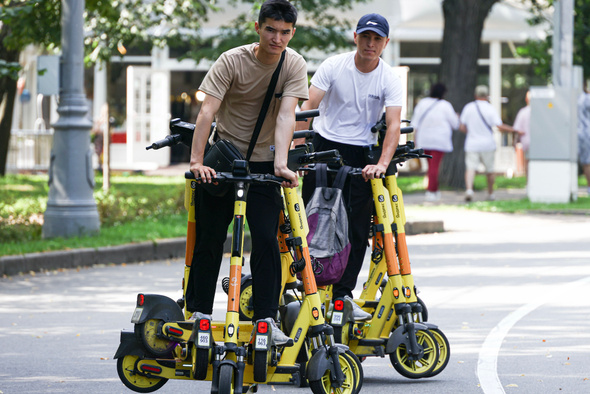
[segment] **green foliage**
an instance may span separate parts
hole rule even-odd
[[[186,235],[186,214],[177,214],[160,217],[154,217],[133,221],[118,225],[102,228],[99,236],[94,236],[67,238],[40,239],[40,236],[25,242],[4,242],[0,244],[0,256],[30,253],[36,252],[71,249],[73,244],[78,248],[94,248],[118,245],[162,239],[182,237]]]
[[[296,33],[288,46],[298,51],[306,51],[314,48],[327,52],[333,51],[339,48],[350,46],[353,37],[345,34],[358,20],[347,20],[342,18],[342,12],[352,9],[353,4],[366,2],[368,0],[294,0],[292,2],[298,10],[298,20],[296,26]],[[256,0],[243,0],[242,3],[253,4],[249,12],[240,14],[236,19],[230,21],[221,27],[221,32],[214,37],[204,37],[200,46],[194,47],[185,56],[198,60],[205,58],[210,59],[215,59],[223,52],[234,47],[258,41],[258,36],[254,27],[262,1]],[[238,1],[230,1],[230,5],[236,5]]]
[[[526,188],[527,184],[527,177],[514,177],[510,178],[503,176],[497,176],[494,183],[496,188],[501,189],[511,189],[518,188],[522,189]],[[474,190],[486,190],[487,186],[487,179],[485,175],[477,175],[474,180]]]
[[[156,0],[152,1],[132,0],[109,1],[105,0],[87,0],[85,17],[86,23],[85,47],[88,48],[86,61],[92,63],[99,59],[108,60],[112,55],[124,55],[127,48],[147,43],[151,45],[162,47],[166,45],[181,45],[194,46],[200,44],[200,39],[197,33],[203,21],[207,21],[207,13],[218,10],[213,1],[197,0]]]
[[[33,176],[9,175],[4,177],[0,177],[0,238],[5,242],[27,242],[41,237],[42,219],[42,214],[46,206],[48,190],[47,181],[47,177]]]
[[[200,28],[202,21],[206,20],[208,12],[217,10],[213,2],[202,0],[86,0],[84,16],[85,22],[85,42],[86,61],[91,64],[99,59],[108,60],[112,56],[125,53],[127,47],[147,42],[151,45],[163,46],[170,42],[177,44],[182,43],[189,45],[199,41],[195,32]],[[29,44],[37,44],[50,50],[61,45],[61,14],[62,0],[4,0],[4,4],[0,9],[1,29],[10,29],[10,33],[0,45],[12,50],[21,50]]]
[[[102,190],[102,177],[97,175],[95,196],[102,224],[100,234],[94,237],[58,238],[45,240],[41,238],[43,214],[46,208],[48,191],[47,176],[25,175],[8,175],[0,180],[0,256],[54,250],[65,250],[73,247],[95,247],[109,246],[167,238],[181,237],[186,234],[187,215],[183,207],[184,187],[184,179],[176,177],[115,176],[111,178],[112,186],[112,193],[106,195]],[[566,212],[586,210],[590,213],[590,197],[580,197],[577,202],[566,204],[550,204],[530,203],[527,199],[512,201],[476,202],[466,205],[471,209],[502,212],[511,212],[562,211]],[[398,176],[398,184],[405,194],[424,191],[424,176],[404,175]],[[527,185],[524,177],[512,178],[498,177],[495,184],[500,188],[522,188]],[[485,189],[485,176],[477,175],[474,188]],[[580,186],[586,185],[584,177],[579,177]]]
[[[584,79],[590,78],[590,3],[586,0],[574,0],[574,39],[573,50],[574,64],[582,66],[584,71]],[[552,48],[553,30],[548,30],[546,40],[537,41],[529,40],[525,46],[517,48],[517,53],[521,56],[530,58],[534,66],[535,73],[549,80],[552,70]],[[537,25],[544,22],[549,22],[552,26],[552,20],[547,17],[547,10],[553,6],[554,0],[529,0],[532,4],[531,9],[533,16],[529,21],[530,24]]]
[[[106,194],[101,190],[102,179],[99,175],[97,179],[97,187],[94,194],[101,223],[101,238],[106,230],[124,225],[128,226],[132,223],[143,223],[148,232],[136,239],[124,238],[129,242],[143,240],[151,232],[158,231],[152,226],[144,223],[156,223],[168,217],[181,215],[186,218],[184,207],[184,180],[171,177],[146,177],[142,176],[122,177],[113,177],[111,193]],[[47,176],[8,175],[0,179],[0,238],[7,243],[46,242],[51,245],[53,241],[41,241],[43,218],[48,196]]]
[[[60,16],[61,12],[61,0],[4,0],[4,4],[0,9],[0,22],[2,22],[2,29],[10,29],[11,33],[3,41],[1,45],[11,50],[20,50],[30,44],[39,44],[43,46],[50,46],[55,45],[60,42],[61,26],[60,27],[61,20]]]
[[[185,57],[214,59],[222,52],[238,45],[254,42],[258,40],[254,25],[261,3],[257,0],[246,0],[242,2],[253,6],[249,12],[238,16],[236,20],[229,21],[215,37],[205,37],[199,32],[202,22],[208,20],[208,14],[219,10],[214,1],[200,0],[85,0],[85,61],[90,64],[100,59],[107,60],[112,56],[123,55],[129,47],[145,45],[162,47],[166,45],[190,48]],[[0,9],[0,20],[3,29],[10,29],[11,33],[0,45],[12,50],[21,50],[29,44],[37,44],[52,51],[61,45],[61,12],[62,0],[4,0],[4,5]],[[297,50],[307,50],[313,48],[328,51],[349,45],[352,38],[342,35],[355,21],[340,20],[342,11],[350,10],[353,4],[362,3],[367,0],[294,0],[299,13],[297,32],[290,46]],[[230,2],[229,6],[236,6],[238,0]]]
[[[549,213],[566,213],[590,215],[590,197],[579,197],[576,201],[568,203],[536,203],[532,202],[527,198],[519,200],[491,201],[479,201],[468,204],[468,208],[489,212],[522,213],[540,212]]]
[[[8,62],[4,60],[0,59],[0,78],[4,77],[8,77],[12,79],[17,80],[18,78],[18,71],[20,70],[20,66],[19,63],[15,62]]]

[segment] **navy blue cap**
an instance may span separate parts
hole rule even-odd
[[[390,28],[386,18],[376,13],[371,13],[373,14],[368,14],[361,17],[357,25],[356,32],[358,34],[367,31],[372,31],[383,37],[388,37]]]

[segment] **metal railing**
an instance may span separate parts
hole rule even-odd
[[[7,161],[7,172],[13,172],[21,170],[43,171],[47,171],[49,168],[53,136],[53,130],[12,130],[9,147]]]

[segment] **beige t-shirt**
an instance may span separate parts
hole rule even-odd
[[[272,76],[278,64],[265,65],[256,58],[254,49],[259,43],[254,43],[232,49],[222,54],[217,60],[207,74],[199,89],[204,92],[222,101],[220,108],[216,116],[217,131],[219,138],[229,139],[245,156]],[[308,88],[306,63],[302,56],[288,47],[285,58],[281,69],[275,91],[275,97],[271,100],[266,117],[261,129],[251,160],[254,162],[274,160],[274,131],[282,97],[294,97],[304,100],[308,99]]]

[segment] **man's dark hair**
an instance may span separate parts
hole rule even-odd
[[[260,26],[268,18],[280,21],[284,21],[287,23],[291,23],[295,26],[297,19],[297,9],[289,1],[285,0],[266,0],[262,5],[259,14],[259,18],[258,22]]]
[[[432,86],[430,92],[430,97],[435,98],[442,99],[447,90],[445,85],[441,83],[437,83],[433,85]]]

